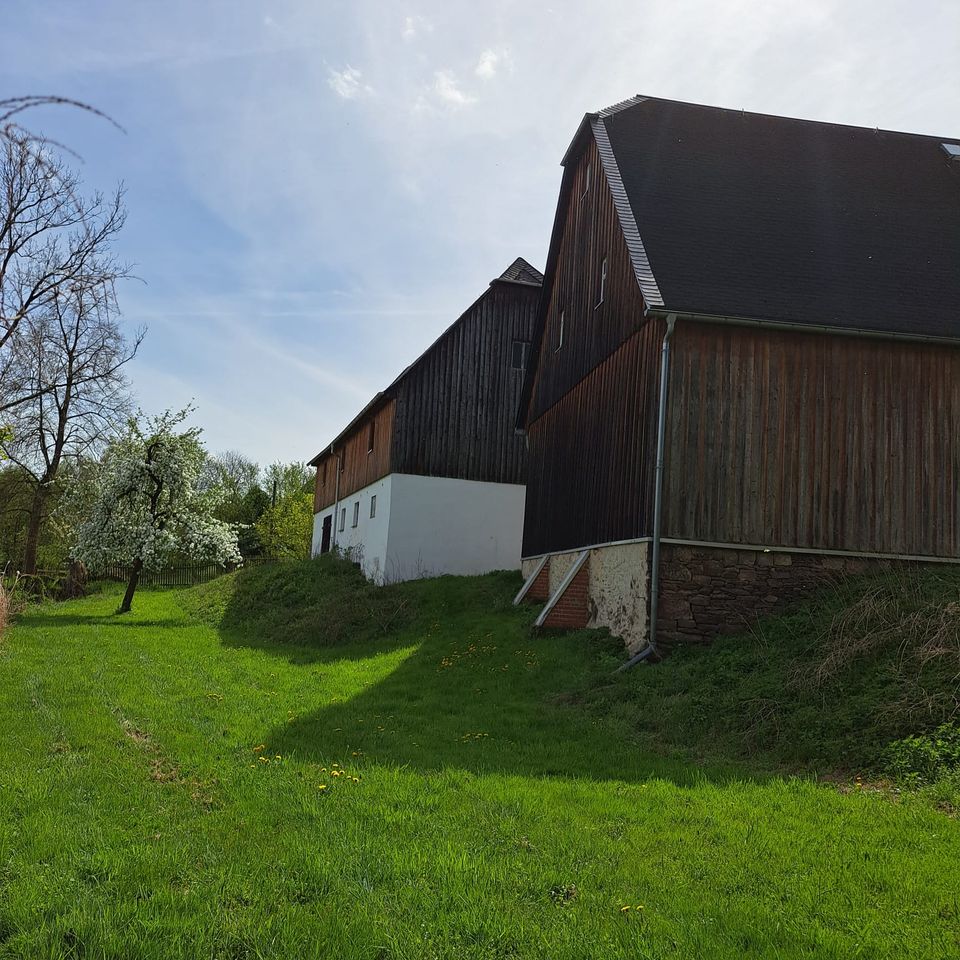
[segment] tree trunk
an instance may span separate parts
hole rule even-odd
[[[37,559],[39,540],[42,525],[45,496],[45,491],[42,484],[35,489],[30,508],[24,550],[22,573],[29,575],[35,574],[37,570]]]
[[[138,558],[133,561],[130,579],[123,599],[118,611],[118,613],[125,613],[130,611],[133,597],[141,576],[143,568],[143,563],[142,559]]]

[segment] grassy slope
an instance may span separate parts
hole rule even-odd
[[[531,611],[509,607],[514,578],[447,579],[395,588],[359,600],[378,604],[372,620],[313,564],[215,583],[189,593],[143,592],[129,618],[114,617],[114,595],[35,609],[0,644],[0,719],[7,734],[0,789],[0,957],[648,957],[950,957],[960,952],[960,824],[918,801],[835,788],[756,772],[791,758],[781,739],[766,737],[746,764],[730,748],[736,722],[717,714],[736,700],[728,678],[698,700],[688,686],[735,669],[743,652],[732,645],[608,682],[617,646],[594,634],[530,637]],[[648,749],[668,732],[673,747],[712,758],[699,766]],[[320,597],[333,591],[339,627],[327,628]],[[332,777],[334,763],[360,780]],[[363,640],[342,639],[359,628]]]

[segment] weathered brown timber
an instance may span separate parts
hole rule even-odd
[[[395,407],[394,400],[386,400],[384,405],[374,411],[347,436],[332,452],[328,451],[317,461],[314,504],[314,512],[318,512],[334,503],[337,496],[337,473],[338,457],[341,458],[342,469],[339,486],[339,498],[344,498],[391,472],[390,456]],[[371,422],[374,430],[373,451],[369,451],[370,429]]]
[[[316,513],[332,505],[337,497],[337,459],[342,453],[343,471],[340,476],[339,495],[342,499],[392,472],[514,484],[524,483],[526,464],[525,439],[515,433],[515,419],[523,385],[524,369],[515,365],[514,346],[520,344],[527,359],[540,292],[539,273],[519,258],[413,363],[382,393],[377,395],[334,442],[333,451],[327,449],[311,461],[317,468],[314,507]],[[369,451],[372,424],[374,449]]]
[[[847,551],[945,557],[960,557],[960,348],[832,335],[807,334],[680,322],[673,339],[664,499],[663,536],[711,542],[840,549]]]
[[[652,522],[652,493],[660,346],[666,324],[644,317],[644,304],[593,140],[565,170],[565,208],[558,211],[559,238],[549,302],[541,303],[545,318],[527,422],[529,446],[523,554],[527,556],[649,535]],[[598,304],[602,260],[608,261],[603,302]],[[558,350],[560,313],[564,320],[564,336]]]
[[[395,390],[397,409],[392,458],[393,472],[507,483],[523,483],[525,468],[525,442],[514,430],[514,420],[522,386],[523,371],[512,366],[512,346],[515,340],[529,344],[540,286],[495,281],[489,290],[451,327],[398,383]]]
[[[659,376],[659,354],[665,323],[651,319],[632,337],[528,428],[529,449],[527,489],[523,552],[528,556],[650,535],[652,521],[653,467],[656,438],[656,411]]]
[[[568,168],[564,176],[570,178],[553,282],[551,289],[544,289],[546,315],[527,423],[533,423],[642,325],[644,305],[595,144],[592,138],[572,169]],[[603,302],[599,303],[601,263],[607,258],[607,274]],[[558,348],[561,311],[564,325],[563,342]]]

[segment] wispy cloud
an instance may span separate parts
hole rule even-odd
[[[103,190],[123,178],[131,214],[118,251],[149,284],[131,286],[120,301],[132,327],[147,319],[150,335],[130,372],[145,409],[159,409],[195,398],[213,448],[238,447],[263,460],[311,454],[424,348],[518,254],[543,266],[560,176],[558,162],[584,112],[637,93],[944,135],[957,128],[959,4],[941,0],[924,5],[922,18],[903,0],[729,0],[637,5],[636,0],[547,0],[555,13],[545,31],[546,5],[487,0],[480,18],[475,0],[408,0],[389,11],[373,2],[321,4],[313,0],[167,0],[163,5],[104,0],[5,4],[4,34],[17,37],[0,58],[0,87],[79,91],[129,128],[127,137],[54,110],[36,120],[84,156],[84,179]],[[686,51],[685,70],[674,70],[677,50]]]
[[[432,32],[433,28],[432,23],[424,17],[417,15],[407,15],[404,20],[404,24],[401,33],[403,40],[408,42],[414,40],[419,34]]]
[[[453,73],[448,70],[437,70],[434,75],[434,80],[432,91],[436,98],[450,108],[458,109],[476,102],[476,98],[464,92],[460,87]]]
[[[329,69],[328,83],[331,89],[339,96],[344,99],[353,99],[373,95],[373,88],[363,82],[363,76],[361,71],[348,65],[343,69],[338,71],[332,68]]]
[[[485,80],[489,80],[494,78],[502,67],[510,65],[509,54],[506,50],[485,49],[481,54],[474,71],[475,75]]]

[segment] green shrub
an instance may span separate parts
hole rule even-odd
[[[905,784],[917,786],[931,784],[956,775],[960,770],[960,725],[950,722],[938,727],[930,733],[903,738],[890,744],[884,755],[885,769],[892,778]]]

